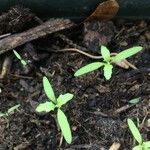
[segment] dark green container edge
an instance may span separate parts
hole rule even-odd
[[[65,18],[69,18],[73,20],[79,21],[83,20],[92,13],[100,2],[103,2],[103,0],[80,0],[82,1],[76,0],[28,0],[0,0],[0,5],[1,3],[0,10],[1,13],[7,11],[11,6],[18,5],[22,5],[22,6],[30,8],[34,13],[40,17],[45,18],[53,18],[51,17],[57,18],[61,18],[61,17]],[[150,19],[150,0],[118,0],[119,6],[120,6],[119,11],[117,15],[117,17],[121,18],[132,19]]]

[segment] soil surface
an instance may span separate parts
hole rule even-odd
[[[131,69],[124,69],[114,65],[112,78],[108,81],[105,80],[102,68],[86,75],[76,78],[74,75],[75,71],[84,65],[91,62],[96,61],[81,54],[73,52],[55,53],[47,50],[55,49],[70,48],[71,46],[56,35],[51,35],[45,38],[34,41],[16,49],[20,52],[21,56],[28,60],[29,64],[28,68],[23,66],[18,59],[14,56],[10,72],[6,77],[0,81],[1,94],[0,92],[0,112],[5,112],[14,105],[20,104],[19,110],[14,112],[14,114],[9,115],[7,119],[2,117],[0,119],[0,150],[53,150],[57,149],[70,150],[82,149],[97,150],[108,150],[113,143],[117,141],[121,145],[120,150],[131,150],[134,144],[133,138],[127,127],[127,118],[131,118],[135,121],[138,121],[139,129],[145,141],[150,140],[150,125],[147,120],[150,119],[150,45],[150,25],[149,21],[140,20],[136,21],[124,20],[115,20],[110,23],[100,24],[104,27],[113,26],[111,31],[107,34],[107,30],[104,29],[95,35],[99,36],[103,38],[95,40],[95,47],[92,48],[91,45],[85,36],[87,36],[87,30],[83,25],[60,33],[68,37],[78,45],[86,46],[90,46],[90,50],[86,51],[94,55],[99,55],[97,48],[97,44],[105,43],[111,52],[118,52],[130,47],[139,45],[143,46],[143,50],[136,55],[127,60],[138,68],[137,70]],[[34,110],[39,103],[45,101],[47,98],[43,90],[42,78],[45,74],[52,84],[57,96],[61,93],[69,92],[74,94],[73,100],[67,103],[67,105],[62,108],[67,116],[71,126],[73,134],[73,141],[71,145],[66,144],[65,140],[61,139],[61,134],[57,125],[55,111],[48,114],[39,114]],[[129,101],[135,98],[139,98],[139,103],[131,105]],[[33,53],[27,50],[29,47]]]

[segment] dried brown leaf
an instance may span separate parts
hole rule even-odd
[[[116,0],[108,0],[104,2],[99,4],[95,10],[85,21],[90,21],[94,20],[103,21],[107,21],[113,18],[117,13],[119,9],[119,5]]]

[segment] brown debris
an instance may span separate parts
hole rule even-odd
[[[105,45],[106,46],[110,41],[111,43],[112,38],[114,35],[115,29],[114,25],[111,21],[107,22],[104,22],[95,21],[91,22],[85,22],[84,25],[84,37],[83,44],[89,49],[95,52],[98,52],[101,45]]]
[[[8,73],[11,67],[12,61],[12,57],[11,56],[7,56],[7,58],[6,56],[3,62],[1,71],[0,75],[0,79],[3,79]]]
[[[0,34],[8,33],[9,32],[14,33],[22,31],[25,26],[25,25],[29,24],[29,22],[33,21],[34,15],[35,14],[31,13],[30,9],[21,7],[19,6],[13,6],[15,7],[11,7],[8,11],[9,12],[3,13],[0,17]]]
[[[113,143],[109,150],[118,150],[120,147],[121,146],[120,143],[115,143],[117,142]]]

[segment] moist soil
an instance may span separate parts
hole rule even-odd
[[[97,70],[86,75],[76,78],[74,75],[75,71],[84,65],[94,61],[96,61],[81,54],[73,52],[56,53],[45,50],[54,48],[61,49],[65,47],[70,47],[67,42],[65,42],[54,35],[47,36],[46,38],[39,39],[30,43],[36,52],[37,59],[30,57],[29,59],[31,63],[28,69],[22,65],[18,59],[14,57],[11,68],[7,77],[1,80],[0,85],[2,90],[0,94],[0,112],[5,112],[14,105],[20,104],[19,110],[10,115],[6,118],[0,118],[0,150],[54,150],[58,149],[69,150],[83,149],[96,150],[108,150],[113,143],[117,141],[121,145],[120,150],[131,150],[135,142],[127,126],[126,118],[132,118],[136,123],[138,119],[138,123],[139,129],[145,141],[150,140],[150,125],[147,120],[150,119],[150,64],[150,26],[149,21],[143,20],[134,21],[128,20],[114,20],[112,23],[115,29],[107,46],[111,52],[118,52],[127,48],[139,45],[144,47],[142,51],[128,59],[129,62],[135,65],[138,69],[124,69],[114,65],[112,78],[108,81],[105,80],[102,69]],[[36,107],[40,102],[44,102],[47,98],[43,90],[42,79],[43,75],[47,76],[50,81],[57,96],[61,93],[69,92],[74,94],[73,100],[69,102],[62,108],[68,118],[73,134],[73,141],[69,146],[62,137],[57,124],[55,111],[47,114],[44,113],[40,114],[34,111]],[[81,25],[74,29],[70,29],[60,34],[64,34],[74,41],[77,45],[81,45],[84,40],[84,27]],[[26,45],[15,49],[24,56],[26,56]],[[86,52],[96,55],[100,54],[94,48],[92,48]],[[136,104],[130,104],[130,99],[139,98],[139,102]],[[108,37],[109,35],[105,34],[105,29],[103,34]]]

